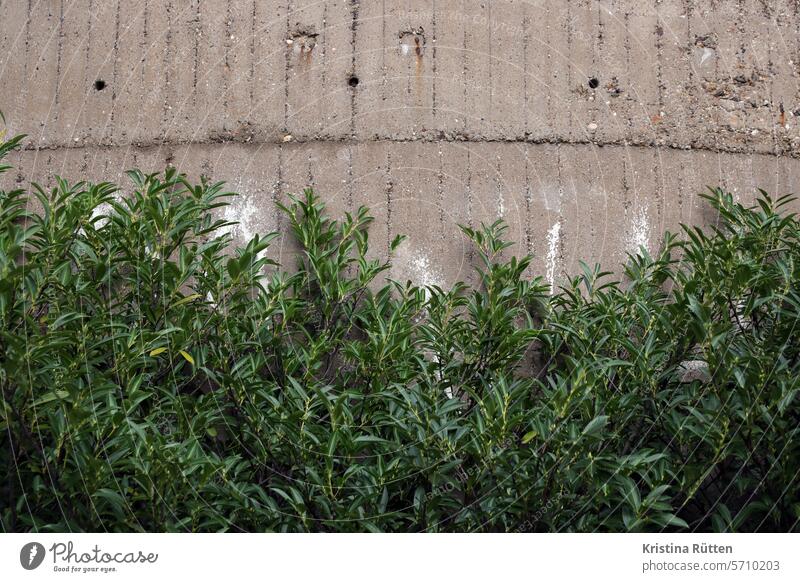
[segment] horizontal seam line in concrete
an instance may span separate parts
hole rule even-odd
[[[795,159],[800,158],[800,151],[749,151],[745,148],[717,147],[693,143],[689,144],[659,143],[655,141],[632,141],[612,140],[608,141],[576,140],[545,138],[493,138],[489,137],[469,138],[462,136],[428,137],[421,136],[414,138],[371,138],[361,139],[349,137],[335,138],[294,138],[290,141],[278,140],[263,140],[228,138],[214,138],[203,140],[154,140],[146,142],[111,143],[71,143],[34,145],[24,144],[20,150],[29,152],[90,149],[109,150],[131,148],[143,150],[157,148],[173,148],[191,146],[218,145],[271,146],[283,146],[317,144],[336,144],[357,146],[373,143],[379,144],[394,143],[433,143],[492,144],[551,145],[614,147],[623,147],[707,152],[717,154],[731,154]]]

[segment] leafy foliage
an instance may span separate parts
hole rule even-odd
[[[112,185],[58,182],[51,191],[0,191],[0,382],[3,396],[0,460],[10,478],[0,486],[0,520],[5,531],[629,531],[690,530],[713,531],[798,530],[800,344],[794,329],[800,319],[800,224],[782,209],[789,199],[774,201],[762,191],[756,208],[744,208],[718,189],[705,196],[721,217],[715,229],[684,228],[683,238],[668,235],[660,255],[630,257],[624,284],[589,266],[554,295],[539,279],[527,277],[531,257],[508,257],[502,222],[463,232],[475,244],[480,260],[475,289],[460,283],[448,290],[383,280],[389,263],[368,258],[369,213],[363,208],[339,221],[330,219],[311,190],[283,208],[301,248],[295,270],[283,270],[264,254],[275,234],[257,236],[236,250],[218,211],[230,196],[220,183],[193,184],[170,169],[160,176],[129,172],[132,188],[121,193]],[[0,145],[0,159],[19,144],[17,137]],[[708,372],[687,380],[687,362]]]

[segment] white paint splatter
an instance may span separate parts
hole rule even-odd
[[[430,260],[427,256],[420,252],[415,252],[411,258],[410,263],[411,270],[417,284],[423,286],[436,285],[441,286],[443,283],[443,278],[439,272],[431,266]]]
[[[408,241],[396,251],[396,264],[399,268],[401,273],[415,284],[422,287],[431,286],[436,286],[443,287],[445,283],[445,278],[439,269],[433,266],[430,259],[424,252],[409,248]],[[430,296],[429,291],[425,289],[426,300]]]
[[[548,248],[546,258],[546,275],[552,295],[554,289],[555,275],[558,259],[558,251],[560,240],[561,223],[558,221],[548,230],[547,237]]]
[[[645,207],[640,207],[638,213],[635,214],[631,224],[631,229],[627,243],[628,251],[635,254],[639,254],[641,246],[649,251],[649,245],[650,231],[648,214]]]
[[[235,190],[238,194],[230,199],[229,203],[222,212],[222,218],[227,222],[236,223],[219,229],[219,236],[230,234],[234,239],[234,247],[241,247],[245,245],[257,234],[262,237],[267,234],[276,230],[271,212],[272,204],[266,196],[258,191],[257,186],[250,184],[246,185],[240,182]],[[268,252],[265,250],[258,254],[260,259]],[[265,201],[259,205],[258,200]]]
[[[266,208],[259,208],[254,201],[254,196],[247,194],[241,194],[232,199],[230,205],[226,206],[224,212],[224,219],[227,221],[236,222],[236,224],[225,227],[222,231],[224,233],[229,233],[233,236],[240,239],[241,243],[246,243],[256,234],[264,234],[267,232],[263,230],[263,220]]]
[[[98,205],[92,210],[91,219],[99,219],[95,224],[97,228],[101,227],[103,225],[108,221],[108,216],[112,213],[112,208],[111,204],[107,203],[103,203]]]

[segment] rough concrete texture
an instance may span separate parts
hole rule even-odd
[[[664,230],[683,222],[705,223],[714,220],[695,195],[707,185],[723,185],[748,200],[757,186],[778,194],[794,191],[800,182],[800,8],[798,0],[550,0],[378,0],[170,0],[0,0],[0,105],[10,131],[30,136],[6,181],[51,183],[55,174],[70,179],[119,179],[130,166],[154,172],[171,163],[195,177],[203,173],[243,193],[227,212],[238,238],[285,227],[273,203],[288,193],[313,185],[336,214],[368,204],[377,218],[370,236],[381,254],[398,232],[411,236],[393,260],[393,275],[426,284],[448,284],[470,275],[473,253],[455,226],[505,218],[519,250],[535,253],[534,271],[555,282],[576,271],[578,260],[601,261],[612,268],[642,245],[655,252]],[[279,255],[290,255],[293,247],[284,239]]]

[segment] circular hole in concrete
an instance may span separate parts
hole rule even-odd
[[[592,89],[596,89],[599,85],[599,81],[597,78],[593,77],[594,78],[590,78],[588,82],[588,86]]]
[[[103,79],[99,79],[94,82],[94,86],[95,90],[100,91],[101,91],[106,88],[106,83]]]
[[[354,87],[358,86],[359,82],[360,82],[358,77],[356,76],[350,76],[348,80],[348,84],[350,87]]]

